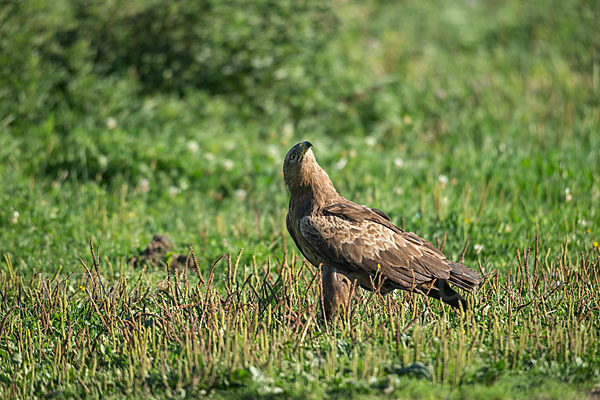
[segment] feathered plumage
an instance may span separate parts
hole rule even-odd
[[[413,233],[404,231],[393,224],[384,212],[354,203],[344,198],[336,191],[327,174],[317,163],[309,142],[303,142],[294,146],[285,157],[283,170],[285,182],[291,194],[288,214],[286,219],[287,229],[303,255],[315,266],[323,265],[323,287],[325,315],[328,319],[335,314],[339,305],[347,301],[351,282],[355,280],[363,288],[373,291],[378,284],[375,280],[383,279],[380,289],[383,294],[399,289],[425,294],[458,308],[466,308],[466,302],[448,283],[465,290],[471,290],[481,282],[481,275],[461,264],[450,261],[434,246]]]

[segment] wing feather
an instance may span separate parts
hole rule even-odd
[[[330,265],[352,274],[366,274],[372,277],[379,272],[393,285],[399,288],[412,290],[419,285],[437,279],[447,280],[464,289],[470,290],[481,281],[480,275],[461,264],[449,261],[438,249],[412,232],[405,232],[394,225],[386,215],[352,202],[347,201],[342,203],[335,203],[324,208],[321,213],[303,216],[299,222],[298,237],[291,235],[304,255],[315,265],[324,264]],[[363,282],[370,280],[366,278]]]
[[[356,209],[351,209],[351,213],[347,215],[337,215],[331,212],[323,215],[304,216],[300,222],[300,230],[302,235],[310,245],[322,258],[321,262],[336,266],[349,272],[365,272],[373,276],[379,271],[385,277],[400,288],[413,288],[418,285],[436,278],[449,279],[451,268],[436,253],[421,245],[415,244],[415,240],[411,237],[405,238],[399,229],[390,229],[386,225],[373,220],[380,216],[360,219]]]

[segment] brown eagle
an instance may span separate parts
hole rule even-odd
[[[383,211],[354,203],[344,198],[337,192],[327,174],[318,164],[311,149],[312,143],[305,141],[292,147],[286,155],[283,166],[284,180],[291,194],[286,223],[288,231],[305,258],[318,268],[322,264],[323,310],[327,320],[335,315],[339,306],[347,304],[353,282],[368,290],[375,290],[379,285],[382,295],[398,289],[419,293],[438,299],[454,307],[466,309],[468,303],[448,284],[451,283],[464,290],[470,290],[482,282],[481,275],[461,264],[449,260],[434,246],[413,233],[404,231],[393,224]]]

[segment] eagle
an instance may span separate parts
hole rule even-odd
[[[341,306],[348,304],[350,294],[354,282],[366,290],[377,290],[386,295],[396,289],[423,294],[442,301],[455,308],[466,310],[468,302],[449,285],[452,284],[468,292],[482,282],[480,274],[457,262],[450,261],[433,245],[411,232],[407,232],[393,224],[390,219],[383,211],[357,204],[346,199],[337,192],[328,175],[317,163],[310,142],[304,141],[293,146],[285,157],[283,165],[284,181],[290,192],[289,210],[286,219],[287,230],[304,257],[317,268],[322,268],[322,311],[326,320],[334,317]]]

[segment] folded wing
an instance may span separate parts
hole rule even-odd
[[[429,243],[412,233],[404,232],[378,213],[368,208],[354,203],[335,203],[325,208],[322,214],[303,217],[300,222],[300,230],[302,235],[316,253],[320,254],[322,262],[351,273],[367,273],[374,276],[378,271],[391,283],[400,288],[410,290],[423,283],[438,279],[453,281],[452,274],[455,269],[460,272],[464,272],[458,266],[470,271],[460,264],[451,262],[445,258],[441,252]],[[468,275],[458,287],[471,288]]]

